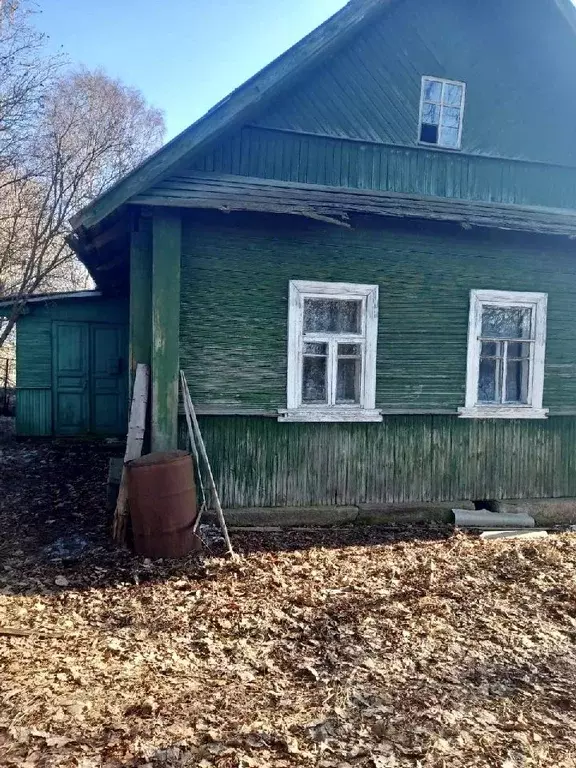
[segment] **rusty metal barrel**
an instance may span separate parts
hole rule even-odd
[[[197,512],[196,491],[192,459],[190,455],[183,451],[148,454],[128,464],[128,497],[134,537],[134,549],[136,553],[152,558],[178,558],[186,555],[199,546],[198,537],[192,532]]]

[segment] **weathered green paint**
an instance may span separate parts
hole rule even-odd
[[[176,448],[178,439],[177,435],[179,372],[179,316],[180,294],[181,224],[179,212],[156,210],[153,215],[152,238],[152,386],[151,446],[153,451],[164,451]]]
[[[389,416],[380,424],[281,424],[270,418],[204,416],[200,421],[219,492],[226,507],[332,505],[380,502],[474,500],[515,498],[576,496],[576,417],[553,417],[546,421],[477,421],[448,416]]]
[[[49,436],[53,433],[52,426],[52,391],[50,387],[34,389],[30,388],[18,390],[16,402],[16,431],[19,436]]]
[[[576,258],[574,246],[565,239],[460,230],[457,226],[354,221],[352,230],[303,223],[295,217],[187,215],[182,235],[179,213],[154,212],[151,259],[151,316],[145,301],[150,292],[145,241],[132,241],[132,364],[149,350],[152,367],[152,450],[165,450],[176,446],[179,352],[197,406],[271,413],[285,405],[288,281],[294,279],[376,283],[380,288],[377,406],[390,411],[421,411],[424,415],[387,416],[382,424],[279,424],[274,418],[206,417],[201,421],[226,506],[318,504],[576,495],[576,466]],[[568,99],[576,56],[575,33],[553,0],[488,0],[482,3],[362,0],[349,5],[319,32],[271,65],[93,205],[76,220],[90,227],[159,179],[185,191],[182,177],[195,170],[341,187],[559,208],[576,208],[575,102]],[[548,421],[468,421],[451,416],[464,401],[469,292],[472,288],[545,291],[550,295],[544,403],[554,416]],[[462,152],[440,151],[417,146],[418,112],[422,74],[467,82]],[[539,66],[525,66],[536,51]]]
[[[55,322],[52,329],[53,335],[53,360],[52,364],[53,382],[53,398],[54,432],[60,435],[80,435],[90,432],[90,324],[85,322]]]
[[[424,0],[366,1],[350,3],[325,24],[255,76],[77,216],[73,226],[92,227],[126,201],[182,167],[228,131],[252,123],[304,133],[326,134],[399,145],[416,146],[421,75],[429,75],[466,81],[468,88],[462,150],[476,154],[576,166],[576,150],[572,135],[576,109],[574,101],[566,97],[572,90],[571,74],[576,63],[573,10],[569,21],[555,0],[490,0],[472,5],[453,0],[440,3]],[[525,66],[533,58],[538,61],[538,66]]]
[[[151,364],[152,308],[152,247],[151,218],[138,217],[135,222],[131,234],[130,261],[130,361],[130,386],[132,384],[136,369],[137,363]]]
[[[576,206],[576,150],[572,135],[576,106],[563,97],[571,88],[569,70],[561,62],[576,60],[575,34],[553,2],[515,0],[504,4],[493,0],[465,9],[458,0],[443,3],[403,0],[384,10],[377,22],[365,28],[332,56],[261,111],[251,125],[232,131],[191,162],[190,169],[296,182],[525,205],[571,208]],[[425,74],[466,81],[467,89],[462,150],[444,151],[417,145],[421,77]],[[518,69],[528,50],[542,50],[542,66]]]
[[[554,3],[543,0],[485,0],[480,3],[463,3],[459,0],[404,0],[390,4],[371,25],[366,25],[331,57],[323,59],[313,72],[309,72],[286,93],[282,93],[254,122],[268,127],[411,146],[417,145],[421,76],[428,75],[462,81],[468,86],[461,151],[477,154],[576,166],[576,147],[573,140],[573,126],[576,119],[576,104],[565,96],[572,90],[572,72],[576,63],[576,42],[573,30]],[[537,52],[538,66],[525,66],[531,55]]]
[[[182,285],[180,333],[182,365],[189,375],[192,395],[198,405],[221,405],[272,410],[286,406],[287,288],[290,279],[377,283],[380,289],[377,384],[377,406],[392,409],[451,410],[464,405],[469,296],[471,288],[548,292],[549,300],[544,405],[557,413],[576,410],[576,247],[567,240],[516,236],[507,233],[467,232],[455,227],[405,226],[357,221],[353,230],[253,216],[249,219],[215,214],[203,217],[203,223],[187,218],[183,230]]]
[[[120,299],[91,298],[64,300],[29,305],[25,314],[18,320],[16,334],[17,403],[16,428],[18,434],[27,435],[72,434],[79,430],[107,434],[117,434],[125,431],[126,418],[127,302]],[[56,369],[52,362],[58,357],[55,341],[58,328],[75,328],[83,328],[79,331],[83,340],[81,355],[86,362],[87,371],[85,384],[66,392],[63,385],[60,399],[62,410],[59,414]],[[120,375],[115,375],[111,361],[113,357],[116,362],[123,358],[124,371],[120,367]],[[67,356],[73,351],[73,345],[68,345]],[[93,351],[97,342],[99,355]],[[71,416],[71,421],[64,417],[65,412]],[[112,397],[111,384],[117,394]],[[117,425],[112,427],[112,416]],[[72,429],[72,422],[78,425]]]
[[[122,435],[127,429],[127,370],[126,351],[128,346],[126,327],[108,324],[90,324],[90,432],[97,435]]]
[[[191,171],[195,170],[285,181],[482,201],[524,205],[537,205],[558,208],[574,208],[576,204],[576,169],[557,165],[473,155],[460,152],[446,152],[418,147],[405,147],[335,138],[252,128],[245,128],[217,145],[191,165]],[[171,182],[177,186],[183,175],[179,173]]]

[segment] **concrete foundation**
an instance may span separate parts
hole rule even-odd
[[[452,507],[474,510],[474,505],[471,501],[457,501],[434,503],[387,504],[350,506],[315,507],[251,508],[223,510],[228,525],[235,527],[252,527],[256,526],[289,528],[294,527],[327,527],[353,524],[370,525],[378,525],[426,522],[453,523]]]
[[[525,512],[535,519],[536,526],[566,525],[576,523],[576,498],[558,498],[554,499],[531,499],[490,501],[485,504],[486,508],[494,512],[505,513],[514,513]]]

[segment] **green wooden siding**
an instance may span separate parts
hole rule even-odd
[[[254,226],[236,227],[229,218],[215,216],[213,225],[186,220],[183,237],[180,358],[189,375],[192,394],[198,404],[270,409],[286,406],[287,287],[290,279],[375,283],[380,289],[377,385],[377,406],[392,409],[453,410],[464,404],[469,298],[471,288],[545,292],[549,293],[548,328],[544,404],[557,413],[576,410],[576,249],[571,243],[562,247],[549,238],[531,238],[463,231],[455,227],[363,226],[353,229],[251,218]]]
[[[51,322],[40,313],[24,315],[17,321],[16,336],[16,345],[17,351],[16,366],[17,387],[25,388],[43,387],[50,388],[52,384],[52,341]]]
[[[576,150],[572,127],[576,120],[576,102],[564,96],[572,91],[571,69],[566,62],[576,63],[576,39],[573,31],[554,3],[537,0],[490,0],[470,6],[454,0],[443,3],[405,0],[387,5],[379,21],[370,25],[271,103],[264,105],[249,123],[231,130],[190,163],[189,169],[287,181],[516,204],[576,208]],[[461,151],[440,150],[417,145],[421,78],[424,74],[467,82],[467,92]],[[526,66],[527,53],[538,51],[538,66]]]
[[[380,424],[282,424],[270,418],[203,416],[200,422],[219,490],[225,507],[324,505],[410,501],[471,500],[576,496],[576,417],[553,417],[546,421],[476,421],[447,416],[389,416]],[[185,426],[182,422],[181,433],[184,438]]]
[[[260,125],[297,131],[414,146],[417,142],[421,76],[427,75],[463,81],[468,85],[462,145],[463,152],[576,165],[576,147],[573,140],[576,104],[565,96],[573,90],[572,74],[576,61],[576,42],[573,30],[553,2],[538,0],[485,0],[481,2],[404,0],[387,4],[380,17],[367,26],[313,72],[306,72],[300,82],[277,98],[255,122]]]
[[[120,299],[91,299],[76,299],[30,304],[26,313],[18,320],[16,332],[16,376],[17,390],[16,429],[19,435],[51,435],[55,429],[53,408],[54,404],[54,326],[59,323],[91,323],[93,328],[112,323],[118,327],[127,326],[128,302]],[[99,389],[92,397],[94,405],[103,398],[101,376],[95,384]],[[120,407],[125,415],[125,404]]]
[[[17,434],[23,436],[48,436],[52,434],[52,388],[29,389],[18,389],[16,404],[16,424]]]
[[[413,147],[402,147],[332,138],[284,133],[280,131],[245,128],[216,145],[213,149],[193,162],[190,169],[211,172],[315,184],[493,202],[566,208],[576,208],[576,168],[485,157]],[[171,180],[176,185],[185,172]]]

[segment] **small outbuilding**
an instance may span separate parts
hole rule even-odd
[[[16,432],[20,435],[48,436],[53,435],[70,436],[91,434],[101,436],[121,435],[126,429],[128,366],[127,316],[128,312],[126,302],[115,298],[106,298],[98,291],[81,291],[72,293],[45,294],[29,298],[23,314],[17,322],[16,337],[17,358],[16,363],[17,391]],[[0,303],[0,314],[11,306],[11,300]]]

